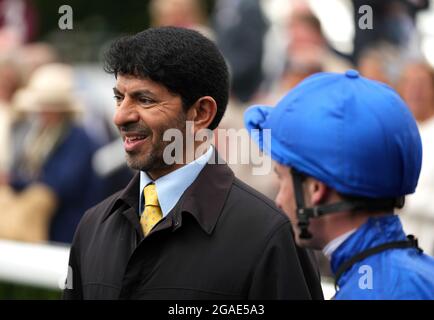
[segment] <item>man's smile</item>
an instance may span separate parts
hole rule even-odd
[[[129,132],[125,133],[122,133],[124,144],[124,148],[126,152],[133,152],[138,151],[139,148],[148,140],[149,136],[148,134],[141,132]]]

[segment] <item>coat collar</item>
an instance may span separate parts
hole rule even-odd
[[[211,234],[221,213],[232,185],[234,179],[234,175],[231,169],[225,164],[219,164],[216,161],[216,164],[207,164],[197,178],[187,190],[181,198],[178,204],[174,209],[175,224],[175,228],[179,228],[182,224],[182,213],[190,213],[197,221],[202,228],[206,233]]]
[[[127,206],[134,208],[137,213],[139,209],[138,206],[139,199],[138,198],[138,192],[140,184],[140,172],[137,172],[127,186],[123,189],[118,198],[116,202],[119,200],[125,203],[129,205]]]
[[[333,252],[331,260],[331,268],[334,275],[342,263],[348,260],[357,254],[366,250],[385,243],[407,240],[398,216],[390,214],[390,215],[369,218],[366,223],[360,227]],[[344,281],[345,283],[345,273],[340,279],[338,284],[341,286]]]
[[[196,179],[186,190],[176,205],[168,215],[168,219],[172,219],[172,225],[174,230],[182,226],[182,216],[184,213],[191,214],[206,233],[211,234],[216,224],[225,203],[234,179],[234,175],[231,169],[222,160],[215,151],[212,157],[215,163],[207,163]],[[120,208],[124,211],[132,211],[131,208],[138,212],[139,194],[138,190],[140,183],[140,173],[138,172],[132,179],[128,185],[117,196],[111,208],[104,219]]]

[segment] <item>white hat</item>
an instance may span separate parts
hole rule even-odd
[[[14,108],[18,111],[31,112],[40,112],[44,111],[59,112],[70,112],[74,113],[82,111],[77,98],[74,94],[74,83],[73,70],[69,65],[58,63],[50,63],[42,66],[36,69],[31,76],[28,84],[24,89],[18,90],[14,96],[13,103]]]

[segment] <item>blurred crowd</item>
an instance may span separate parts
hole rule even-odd
[[[78,223],[86,210],[125,185],[133,173],[123,164],[118,161],[112,166],[110,156],[106,157],[107,149],[113,149],[112,143],[118,140],[117,130],[112,126],[109,112],[103,112],[99,102],[101,95],[95,99],[89,99],[99,92],[87,82],[86,75],[75,66],[65,63],[55,48],[48,43],[34,41],[35,18],[36,12],[29,1],[13,1],[1,0],[0,5],[0,207],[0,238],[23,241],[70,243]],[[121,146],[116,159],[123,157]],[[106,105],[107,110],[112,106]]]
[[[87,208],[126,185],[133,173],[125,165],[122,146],[111,120],[114,102],[110,103],[112,83],[102,75],[102,68],[99,64],[87,65],[67,64],[51,44],[39,42],[36,32],[37,15],[30,1],[0,0],[0,238],[28,241],[51,241],[69,243],[79,220]],[[434,72],[421,51],[420,37],[415,21],[419,13],[430,8],[428,0],[346,1],[352,12],[354,26],[353,51],[349,53],[334,48],[324,32],[324,27],[307,0],[216,0],[210,15],[200,0],[153,0],[148,3],[151,26],[178,26],[198,30],[215,41],[227,60],[231,73],[231,100],[219,129],[243,128],[242,116],[246,107],[253,104],[273,105],[289,90],[306,77],[320,71],[341,72],[354,67],[367,77],[387,83],[398,91],[409,107],[418,123],[423,145],[423,161],[421,175],[416,193],[406,199],[406,206],[401,210],[405,231],[418,235],[422,249],[434,256],[434,201],[430,200],[434,193],[434,138],[434,101]],[[254,177],[251,164],[230,164],[235,173],[243,180],[271,198],[275,196],[277,184],[273,173]],[[359,29],[360,5],[371,5],[373,12],[373,29]],[[239,145],[221,152],[223,157],[241,152]]]

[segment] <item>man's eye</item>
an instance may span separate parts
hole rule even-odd
[[[152,105],[150,104],[154,104],[157,102],[154,100],[149,98],[143,97],[144,98],[140,98],[139,101],[141,104]]]
[[[118,95],[114,95],[114,97],[113,97],[116,102],[116,103],[120,103],[123,99],[124,98]]]

